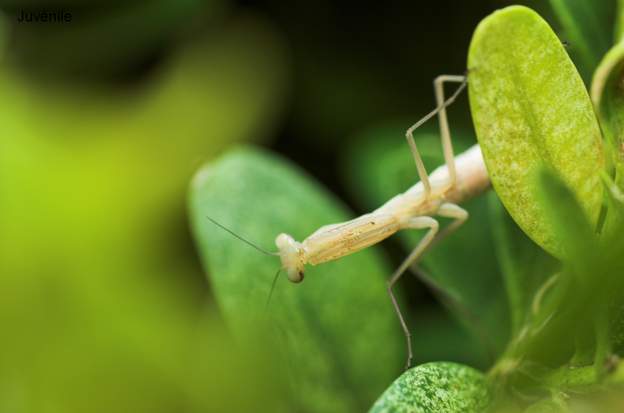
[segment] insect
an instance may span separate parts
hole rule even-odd
[[[374,211],[346,222],[323,226],[300,243],[286,233],[279,234],[276,239],[277,253],[267,252],[209,218],[214,223],[238,238],[267,254],[280,256],[281,270],[285,270],[290,281],[297,284],[304,280],[305,265],[316,265],[340,258],[381,242],[398,231],[408,229],[418,230],[427,229],[426,234],[387,281],[387,290],[406,338],[407,354],[406,369],[410,366],[413,357],[410,333],[392,289],[404,272],[418,261],[428,247],[454,231],[468,219],[468,212],[457,204],[479,194],[489,187],[490,183],[479,145],[475,145],[460,155],[454,157],[446,110],[466,87],[468,80],[467,76],[442,75],[435,78],[434,85],[437,107],[407,130],[406,138],[415,162],[420,181],[403,193],[396,196]],[[437,113],[445,163],[428,175],[413,136],[413,132]],[[446,82],[460,84],[452,96],[445,100],[443,87]],[[441,230],[435,216],[454,219],[451,223]],[[273,282],[272,292],[279,275],[279,270]]]

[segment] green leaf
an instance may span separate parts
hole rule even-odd
[[[482,413],[489,404],[490,396],[485,378],[480,372],[469,367],[457,364],[444,362],[437,362],[422,365],[407,371],[394,382],[382,395],[368,413],[432,413],[436,412],[455,413]]]
[[[590,2],[586,0],[550,0],[553,9],[563,27],[565,40],[569,42],[574,59],[585,80],[589,81],[594,70],[604,53],[608,50],[612,43],[615,11],[615,2],[611,0],[595,0]]]
[[[535,175],[535,184],[537,199],[544,212],[544,218],[551,222],[553,230],[561,241],[563,265],[552,285],[546,290],[546,294],[536,312],[531,314],[528,332],[520,336],[507,356],[528,362],[526,368],[532,369],[531,364],[536,365],[556,366],[570,361],[572,356],[583,359],[583,363],[589,363],[595,351],[594,333],[600,331],[596,324],[605,317],[612,293],[616,288],[606,286],[609,269],[603,262],[609,256],[598,253],[597,244],[598,239],[573,193],[555,173],[546,168],[540,168]]]
[[[509,318],[503,283],[495,261],[491,256],[494,245],[491,235],[486,229],[490,227],[488,220],[487,202],[486,198],[479,198],[462,205],[470,212],[470,218],[460,229],[426,252],[420,265],[428,277],[427,282],[437,291],[453,313],[469,328],[486,353],[495,353],[503,348],[508,337]],[[356,197],[369,209],[375,208],[392,197],[406,190],[418,181],[416,166],[404,137],[405,124],[386,124],[368,130],[345,155],[345,176]],[[416,142],[429,171],[444,163],[439,134],[422,128],[416,136]],[[414,248],[423,235],[423,231],[402,231],[398,235],[406,254]],[[469,139],[463,134],[454,132],[455,152],[459,153],[469,146]],[[447,221],[441,219],[441,224],[445,225]]]
[[[615,34],[614,38],[616,43],[624,40],[624,0],[616,0],[615,28]]]
[[[622,168],[624,163],[624,94],[621,87],[624,73],[624,41],[614,46],[603,58],[594,75],[591,91],[591,95],[604,133],[609,144],[608,148],[610,157],[609,161],[617,168]],[[620,170],[615,180],[622,188],[622,178]]]
[[[588,247],[597,241],[595,233],[575,195],[558,176],[547,168],[538,170],[538,183],[537,187],[538,199],[547,206],[544,210],[546,219],[550,221],[561,242],[564,257],[569,261],[578,261],[582,263],[582,259],[587,257]]]
[[[502,205],[493,191],[488,196],[491,219],[491,225],[494,241],[494,251],[504,279],[509,299],[513,334],[517,334],[528,319],[529,311],[535,294],[548,278],[555,274],[558,262],[527,237],[511,218]]]
[[[473,37],[468,57],[470,71],[469,96],[475,129],[493,185],[499,197],[513,218],[531,239],[555,256],[561,256],[561,244],[535,198],[533,172],[539,165],[545,165],[554,170],[575,193],[592,224],[596,224],[601,209],[602,193],[600,174],[604,166],[600,128],[594,114],[592,105],[581,79],[558,38],[540,16],[526,7],[512,6],[492,14],[481,22]]]
[[[283,356],[290,369],[290,380],[296,403],[292,410],[349,412],[360,411],[367,407],[400,370],[406,356],[405,342],[386,292],[386,279],[391,271],[372,248],[317,267],[308,267],[304,282],[300,285],[290,284],[283,272],[278,280],[268,314],[263,311],[275,272],[280,266],[279,258],[264,255],[212,224],[206,217],[211,217],[236,232],[270,250],[277,235],[285,231],[301,241],[320,226],[346,220],[350,215],[342,205],[295,167],[277,157],[256,149],[246,148],[231,151],[216,162],[204,166],[197,174],[192,184],[190,203],[193,229],[204,267],[209,275],[216,299],[229,325],[241,341],[252,344],[258,329],[266,328],[276,340],[275,351]],[[263,322],[268,316],[270,328]]]
[[[559,400],[559,398],[564,399],[560,396],[556,399],[545,399],[531,405],[527,409],[522,412],[525,413],[569,413],[570,411],[566,405],[565,400]]]
[[[621,230],[608,234],[602,234],[600,240],[588,221],[574,194],[555,173],[546,168],[539,170],[535,184],[546,218],[552,222],[554,230],[563,242],[563,266],[541,299],[541,305],[532,315],[523,334],[518,334],[497,368],[512,365],[516,367],[505,380],[513,384],[518,391],[535,391],[536,385],[546,388],[579,389],[592,385],[598,378],[608,374],[606,362],[611,354],[621,354],[622,332],[622,308],[624,285],[621,275],[624,271],[624,243],[621,236]]]

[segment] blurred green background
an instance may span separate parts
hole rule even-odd
[[[277,411],[284,406],[283,375],[271,366],[272,351],[259,340],[253,352],[237,347],[216,306],[190,234],[186,208],[188,182],[200,165],[241,142],[257,143],[301,166],[359,214],[371,208],[382,189],[366,194],[369,167],[376,162],[359,153],[367,136],[384,136],[375,154],[407,152],[402,131],[434,107],[432,80],[441,73],[464,73],[467,47],[476,24],[492,11],[512,3],[507,1],[372,2],[210,0],[102,1],[0,1],[0,404],[0,412],[164,412]],[[451,345],[467,334],[432,290],[413,278],[404,286],[411,314],[420,319],[419,327],[427,337],[416,361],[451,360],[486,368],[493,356]],[[451,110],[452,127],[464,147],[474,142],[465,95]],[[69,12],[73,19],[67,23],[17,22],[20,15],[44,10]],[[398,264],[406,251],[398,241],[389,241],[379,248],[392,266]],[[529,4],[554,23],[547,2],[534,1]],[[417,180],[415,171],[395,171],[406,183]],[[491,353],[496,354],[506,338],[494,336]]]

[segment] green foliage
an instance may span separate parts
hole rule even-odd
[[[431,107],[430,91],[418,92],[436,67],[459,67],[464,56],[433,41],[432,53],[406,53],[415,41],[405,33],[427,21],[427,14],[402,12],[404,19],[381,25],[387,8],[352,27],[329,23],[315,32],[304,30],[341,7],[322,0],[306,9],[270,1],[292,54],[270,24],[252,14],[238,15],[220,0],[97,2],[85,6],[73,0],[73,25],[18,25],[10,15],[0,15],[0,229],[0,326],[0,411],[15,412],[345,412],[374,412],[465,412],[502,409],[506,412],[576,411],[621,412],[624,345],[624,161],[624,100],[621,89],[624,47],[619,43],[598,63],[611,44],[612,17],[617,21],[616,38],[622,39],[623,1],[608,1],[554,0],[550,2],[563,27],[560,40],[536,13],[517,5],[490,15],[476,30],[469,53],[470,101],[476,130],[496,192],[465,203],[472,218],[455,234],[428,251],[415,273],[447,308],[432,303],[422,284],[405,276],[398,291],[413,335],[415,358],[421,365],[399,375],[405,356],[405,343],[385,290],[391,269],[380,253],[393,251],[393,241],[308,270],[303,285],[292,285],[280,274],[270,306],[264,307],[280,260],[261,254],[208,221],[208,215],[269,250],[280,230],[302,239],[320,226],[344,220],[354,215],[298,168],[265,150],[233,146],[243,141],[267,142],[270,136],[281,137],[273,147],[309,164],[335,190],[334,161],[342,167],[347,189],[364,212],[415,184],[418,175],[402,134],[411,120],[340,139],[356,129],[404,112],[419,113]],[[460,29],[485,12],[467,1],[445,16],[444,33]],[[442,163],[438,132],[421,132],[416,140],[429,170]],[[286,127],[274,130],[288,89],[291,58],[296,91]],[[229,150],[200,169],[190,187],[189,206],[195,249],[184,220],[184,193],[197,163]],[[396,260],[413,248],[423,233],[405,230],[396,237]],[[451,124],[457,154],[475,142],[452,113]],[[12,0],[0,6],[4,13],[44,5],[40,0],[25,4]],[[596,67],[592,93],[599,125],[578,72],[587,81]],[[383,60],[366,40],[384,43]],[[401,55],[399,72],[389,70],[393,55]],[[206,284],[194,252],[198,251],[211,289]]]
[[[606,149],[610,165],[613,170],[612,175],[614,175],[616,184],[620,189],[624,188],[624,95],[621,87],[624,65],[624,42],[620,42],[613,47],[604,57],[596,71],[592,83],[591,96],[597,111],[606,140]]]
[[[549,0],[564,30],[562,36],[568,42],[575,61],[579,70],[586,82],[590,81],[593,72],[604,54],[612,44],[613,32],[607,28],[614,27],[615,0],[597,0],[589,2],[585,0]]]
[[[556,400],[546,399],[533,404],[526,409],[523,413],[568,413],[569,411],[566,406],[564,401],[560,400],[554,401]]]
[[[622,345],[623,262],[624,244],[618,237],[621,221],[607,218],[622,214],[622,196],[605,171],[601,129],[580,76],[553,30],[532,10],[516,6],[489,15],[477,28],[469,51],[470,101],[476,132],[497,197],[492,195],[466,203],[473,220],[424,256],[420,276],[473,334],[464,344],[469,348],[480,338],[493,339],[495,353],[501,355],[486,376],[466,366],[446,363],[424,364],[402,374],[372,406],[372,412],[480,411],[490,404],[513,411],[567,408],[568,402],[559,393],[590,394],[598,384],[620,383],[618,369],[609,364]],[[309,270],[304,286],[295,287],[280,279],[268,313],[261,312],[277,265],[276,258],[257,254],[205,218],[209,216],[267,248],[280,230],[301,239],[322,225],[347,219],[343,208],[291,166],[274,157],[251,149],[238,149],[200,170],[191,187],[191,211],[200,253],[225,319],[245,347],[268,332],[290,375],[290,407],[312,411],[354,411],[365,407],[396,371],[402,348],[400,334],[382,288],[388,270],[370,250]],[[370,130],[345,156],[345,178],[355,198],[370,210],[414,183],[417,173],[402,137],[404,126]],[[435,343],[462,337],[439,313],[409,315],[412,320],[436,320],[438,328],[427,328],[419,339]],[[438,137],[425,133],[417,138],[428,167],[441,164]],[[483,364],[480,352],[446,352],[468,363]],[[402,247],[408,251],[422,234],[400,234]],[[416,350],[435,357],[426,344],[416,343]],[[457,148],[465,149],[470,139],[460,138]],[[608,187],[608,206],[604,205],[603,185]],[[363,316],[368,320],[364,329],[357,320]],[[306,205],[305,220],[299,206]]]
[[[624,0],[616,0],[615,29],[615,39],[616,43],[624,39]]]
[[[622,202],[614,199],[614,191],[620,193],[624,187],[624,97],[621,86],[624,66],[624,41],[619,42],[604,57],[595,73],[592,85],[591,94],[605,137],[605,149],[609,168],[603,175],[603,180],[608,189],[607,194],[608,200],[606,218],[603,225],[603,232],[615,234],[624,221],[624,217],[617,205]]]
[[[534,303],[532,312],[522,332],[511,343],[505,355],[494,369],[492,374],[524,394],[539,394],[540,389],[552,389],[584,393],[591,391],[596,383],[607,379],[613,372],[607,361],[614,350],[613,345],[619,340],[612,326],[618,325],[620,304],[623,297],[621,275],[623,268],[620,257],[624,251],[624,244],[620,238],[608,238],[600,240],[593,231],[574,195],[554,173],[545,169],[539,173],[535,186],[539,191],[539,198],[546,215],[553,223],[553,227],[565,242],[563,246],[565,252],[562,269]]]
[[[582,82],[560,43],[549,27],[536,13],[521,7],[511,7],[487,17],[476,30],[469,54],[471,107],[477,133],[494,188],[512,217],[535,242],[562,260],[560,265],[511,229],[500,206],[493,204],[497,219],[497,254],[503,270],[512,307],[514,334],[506,351],[488,375],[496,386],[497,404],[508,405],[499,399],[514,400],[516,396],[502,396],[506,390],[534,403],[549,392],[554,396],[530,407],[529,411],[549,410],[564,411],[575,403],[558,397],[561,391],[589,395],[599,383],[619,382],[610,361],[621,343],[622,263],[624,244],[621,239],[621,220],[609,218],[621,216],[623,206],[620,191],[606,174],[600,129]],[[594,79],[594,100],[598,102],[600,117],[613,143],[619,139],[619,77],[621,53],[617,47],[604,60]],[[604,206],[603,184],[607,186],[610,201]]]
[[[518,334],[529,318],[531,306],[535,295],[539,289],[555,272],[559,265],[557,261],[529,239],[513,221],[497,197],[492,192],[488,197],[491,216],[491,224],[494,240],[494,251],[504,280],[510,307],[512,326],[512,336]]]
[[[343,206],[296,168],[275,156],[256,149],[247,148],[232,151],[215,163],[208,164],[200,170],[193,181],[190,200],[194,232],[202,259],[214,290],[215,296],[224,316],[242,343],[252,345],[259,330],[266,330],[275,340],[274,349],[288,365],[291,388],[294,400],[292,408],[313,412],[331,411],[340,412],[360,411],[369,406],[385,386],[399,371],[406,354],[398,322],[388,299],[385,280],[390,271],[375,251],[369,250],[315,268],[309,266],[302,286],[288,283],[285,274],[281,273],[267,314],[263,311],[275,272],[281,265],[278,259],[261,254],[212,224],[206,217],[210,217],[270,250],[277,235],[283,230],[300,240],[322,225],[346,220],[349,215]]]
[[[561,244],[535,198],[532,180],[536,168],[544,164],[554,169],[575,192],[592,223],[597,223],[602,203],[601,179],[600,174],[604,166],[600,129],[583,83],[560,41],[545,21],[532,10],[522,7],[510,7],[493,14],[482,21],[476,30],[469,50],[468,65],[471,70],[469,86],[470,102],[476,132],[494,188],[508,211],[521,228],[539,245],[556,256],[561,256]]]
[[[370,413],[426,413],[435,412],[458,413],[480,413],[488,406],[490,397],[486,381],[483,374],[469,367],[451,363],[427,363],[407,371],[394,382],[371,408]]]
[[[541,204],[545,204],[551,207],[545,209],[545,219],[552,223],[554,231],[560,236],[564,262],[584,262],[588,258],[587,254],[594,248],[597,240],[593,228],[575,196],[561,179],[553,172],[547,169],[538,170],[537,196]]]

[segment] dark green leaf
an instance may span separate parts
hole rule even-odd
[[[511,218],[502,205],[494,192],[488,194],[493,236],[495,243],[494,251],[504,279],[510,304],[513,332],[515,336],[527,320],[528,313],[535,294],[548,278],[554,275],[559,263],[527,237]]]
[[[482,413],[489,403],[490,397],[485,378],[481,373],[469,367],[453,363],[437,362],[422,365],[407,371],[393,383],[379,399],[368,413],[432,413],[436,412],[453,413]]]
[[[624,39],[624,0],[617,0],[616,5],[615,40],[617,43]]]
[[[275,351],[283,356],[290,369],[290,380],[297,402],[293,409],[302,409],[308,412],[347,412],[362,411],[396,375],[406,356],[404,340],[386,292],[386,279],[390,271],[377,254],[371,249],[316,267],[309,267],[302,285],[290,284],[282,272],[267,314],[263,311],[273,277],[280,264],[278,258],[261,254],[211,223],[208,216],[270,250],[276,236],[284,231],[301,240],[322,225],[346,220],[349,216],[344,207],[295,167],[276,157],[255,149],[248,148],[231,151],[217,162],[205,166],[197,173],[191,188],[191,210],[194,232],[202,259],[224,317],[241,341],[251,343],[258,328],[269,328],[276,341]],[[271,323],[262,323],[268,314]]]
[[[514,353],[517,358],[531,360],[536,365],[557,365],[568,361],[574,356],[581,364],[591,363],[596,347],[594,336],[600,330],[596,326],[606,314],[613,288],[606,285],[609,279],[608,270],[603,263],[605,257],[597,253],[598,240],[582,208],[571,191],[556,174],[546,168],[541,168],[535,176],[536,198],[542,207],[544,218],[550,222],[554,231],[561,243],[563,262],[563,266],[552,285],[548,288],[540,306],[529,318],[531,324],[508,355]],[[536,367],[528,362],[527,370]]]
[[[624,77],[624,42],[620,42],[611,49],[604,57],[596,71],[592,83],[591,96],[597,111],[608,145],[606,149],[609,156],[608,160],[615,168],[615,182],[620,189],[624,189],[624,177],[622,176],[624,167],[624,94],[622,88],[622,84]]]

